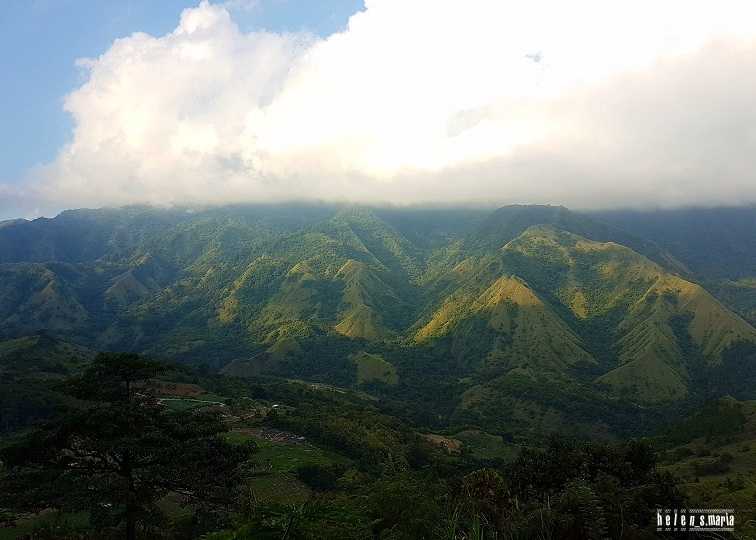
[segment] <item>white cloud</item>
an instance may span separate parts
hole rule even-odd
[[[145,202],[161,204],[307,198],[402,202],[444,201],[549,202],[579,207],[738,203],[756,201],[756,5],[748,0],[699,1],[683,0],[619,2],[596,0],[514,2],[501,0],[367,0],[365,10],[351,17],[347,30],[324,39],[302,34],[241,33],[225,6],[206,3],[185,11],[176,30],[159,38],[140,33],[116,41],[103,56],[82,63],[88,71],[88,81],[66,98],[65,106],[76,122],[74,137],[54,162],[33,173],[23,196],[35,205],[90,206]]]

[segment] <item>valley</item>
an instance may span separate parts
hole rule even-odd
[[[165,209],[139,207],[65,212],[53,220],[18,221],[0,226],[0,411],[0,429],[12,442],[28,427],[83,405],[60,385],[88,370],[100,351],[135,353],[167,363],[170,373],[147,382],[157,407],[175,414],[217,413],[223,420],[227,444],[255,446],[253,474],[245,483],[257,509],[253,530],[275,530],[288,505],[317,506],[314,514],[361,538],[376,507],[372,490],[385,496],[397,489],[415,498],[415,483],[430,469],[442,492],[446,476],[493,466],[515,476],[536,451],[542,460],[570,451],[583,460],[634,440],[651,440],[659,452],[659,468],[678,480],[681,492],[717,504],[743,506],[753,482],[750,466],[752,400],[756,398],[756,337],[748,291],[754,272],[735,268],[731,274],[711,273],[686,251],[626,232],[607,218],[549,206],[515,206],[496,209],[397,209],[327,205]],[[729,421],[730,407],[742,408],[745,420],[725,435],[701,434],[692,427],[700,414],[715,424]],[[184,500],[169,492],[159,503],[174,530],[187,526]],[[19,521],[16,532],[47,525],[36,513]],[[599,447],[584,450],[554,442],[555,435]],[[304,514],[297,518],[304,532],[310,525]],[[570,483],[555,488],[566,498]]]

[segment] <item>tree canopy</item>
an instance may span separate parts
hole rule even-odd
[[[211,411],[170,411],[150,392],[150,380],[164,370],[165,366],[134,355],[122,354],[101,354],[83,374],[66,384],[66,392],[85,401],[85,406],[73,410],[3,450],[0,458],[7,469],[0,486],[0,506],[22,512],[38,512],[48,509],[88,512],[93,526],[103,531],[124,528],[127,539],[136,538],[138,528],[146,530],[160,522],[161,514],[156,504],[169,494],[194,511],[198,526],[217,526],[221,510],[232,504],[255,444],[231,445],[220,436],[227,430],[219,413]]]

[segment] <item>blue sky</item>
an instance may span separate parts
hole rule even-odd
[[[0,0],[0,218],[50,216],[63,209],[133,204],[198,205],[310,199],[378,203],[547,203],[579,208],[647,207],[756,203],[756,108],[756,2],[745,0],[710,2],[639,0],[620,4],[589,0],[213,0]]]
[[[62,108],[63,97],[83,83],[83,75],[75,63],[77,58],[98,56],[106,51],[115,39],[140,31],[159,36],[176,28],[182,9],[198,5],[199,1],[177,0],[4,0],[0,9],[0,71],[3,75],[0,91],[0,181],[13,184],[19,181],[30,167],[53,160],[58,150],[71,136],[72,122]],[[363,7],[362,0],[260,0],[254,6],[249,1],[236,3],[248,7],[234,9],[234,20],[246,31],[262,28],[274,31],[290,31],[305,30],[322,35],[327,35],[344,27],[350,15]]]

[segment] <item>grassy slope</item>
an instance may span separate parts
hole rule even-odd
[[[94,351],[84,347],[42,335],[34,335],[0,342],[0,373],[9,373],[26,376],[47,378],[72,374],[94,358]]]
[[[548,290],[577,321],[606,316],[612,313],[619,313],[618,324],[607,330],[614,336],[619,366],[597,379],[617,392],[644,402],[664,401],[683,398],[687,393],[688,372],[671,322],[674,317],[686,315],[691,317],[687,330],[709,363],[718,363],[725,348],[741,340],[756,341],[756,330],[738,316],[729,311],[701,287],[668,272],[655,263],[627,248],[613,243],[599,243],[547,227],[535,227],[506,245],[504,252],[513,256],[515,267],[540,289]]]
[[[735,280],[726,280],[720,283],[713,285],[712,290],[725,304],[731,307],[744,317],[751,325],[756,325],[756,277],[752,277]]]
[[[691,431],[691,437],[682,436],[684,443],[673,443],[665,453],[664,469],[672,473],[679,479],[682,489],[697,506],[707,508],[735,508],[739,534],[752,538],[756,532],[756,401],[737,402],[733,400],[723,400],[718,412],[712,411],[711,405],[705,411],[693,416],[688,422],[694,422],[706,428]],[[737,411],[739,418],[733,422],[732,411]],[[728,418],[722,416],[723,411],[729,411]],[[676,434],[674,426],[670,431]]]
[[[493,334],[485,361],[486,366],[508,371],[514,369],[523,371],[536,370],[564,371],[567,366],[582,362],[593,363],[593,359],[581,346],[580,340],[532,290],[521,280],[512,276],[505,276],[497,279],[478,295],[476,290],[458,291],[445,301],[426,324],[420,328],[415,337],[420,342],[450,334],[454,337],[458,349],[467,350],[475,347],[472,342],[480,341],[484,336],[478,323],[482,323]]]
[[[395,367],[379,355],[362,352],[351,356],[357,367],[357,382],[359,384],[377,381],[392,385],[397,384],[398,380],[397,372]]]
[[[709,362],[716,363],[723,350],[738,340],[755,340],[756,332],[700,288],[669,270],[687,271],[656,246],[558,207],[509,207],[470,218],[473,232],[429,212],[443,230],[440,234],[420,214],[343,208],[268,209],[219,209],[191,214],[138,210],[69,214],[60,219],[6,226],[0,240],[10,245],[14,239],[39,236],[45,252],[24,255],[24,250],[8,250],[15,257],[57,257],[76,262],[2,264],[6,287],[0,286],[0,313],[3,328],[17,334],[46,327],[102,349],[130,349],[224,364],[232,360],[242,374],[281,368],[283,359],[323,353],[310,347],[313,338],[334,334],[344,341],[328,347],[333,354],[345,354],[339,365],[348,365],[348,355],[366,348],[360,342],[396,342],[445,343],[442,356],[462,369],[477,370],[492,382],[508,372],[544,376],[550,381],[598,378],[613,394],[652,404],[686,397],[690,377],[671,320],[691,315],[688,331]],[[102,222],[100,234],[80,236],[87,245],[74,251],[75,233]],[[428,235],[414,234],[416,221]],[[646,257],[617,242],[624,242],[652,258]],[[487,393],[474,389],[468,397]]]

